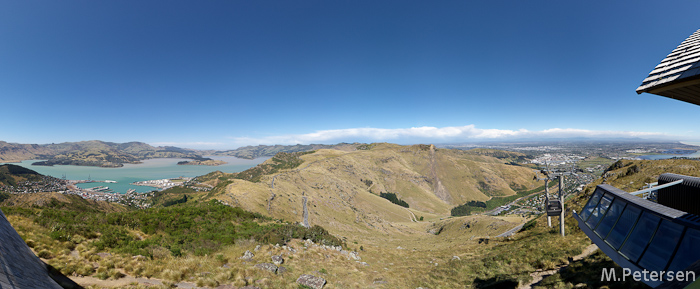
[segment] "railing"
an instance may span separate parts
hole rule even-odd
[[[683,183],[684,179],[681,179],[676,181],[668,183],[662,185],[658,185],[658,182],[652,183],[647,183],[648,188],[644,189],[634,192],[629,193],[629,194],[638,196],[644,199],[655,201],[658,194],[658,190],[676,185]]]

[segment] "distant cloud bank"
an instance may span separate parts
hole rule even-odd
[[[654,132],[616,131],[599,131],[569,128],[555,128],[538,131],[531,131],[524,129],[517,130],[485,129],[476,128],[472,125],[453,127],[418,127],[393,129],[373,128],[355,128],[317,131],[312,133],[271,136],[259,138],[243,137],[232,137],[234,143],[239,146],[252,145],[273,145],[277,144],[284,145],[317,143],[328,144],[343,142],[392,142],[402,144],[425,143],[441,143],[483,141],[503,141],[521,139],[533,139],[531,140],[558,138],[633,138],[656,139],[672,139],[672,135]]]

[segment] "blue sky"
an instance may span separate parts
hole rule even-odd
[[[116,142],[141,141],[156,145],[174,145],[179,147],[230,149],[245,145],[355,142],[434,143],[579,136],[664,138],[699,142],[700,107],[654,95],[634,93],[637,86],[667,54],[700,27],[697,18],[700,2],[694,1],[604,1],[399,1],[0,1],[0,102],[4,125],[0,126],[0,140],[21,143],[46,143],[97,139]]]

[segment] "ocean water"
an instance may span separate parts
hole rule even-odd
[[[189,159],[178,159],[174,158],[145,160],[140,164],[125,164],[120,168],[104,168],[98,167],[57,165],[52,167],[30,165],[39,160],[26,160],[19,163],[13,163],[33,170],[45,175],[61,178],[65,175],[66,179],[73,180],[92,180],[101,181],[108,180],[114,181],[118,183],[110,183],[98,182],[78,184],[80,188],[88,188],[100,186],[106,186],[115,192],[124,193],[129,189],[133,189],[139,192],[149,192],[157,189],[153,187],[130,185],[134,182],[157,179],[200,176],[215,171],[221,171],[227,173],[239,172],[255,166],[270,158],[266,157],[251,160],[222,156],[206,156],[212,159],[224,161],[228,164],[217,166],[176,165],[180,161],[185,161]]]

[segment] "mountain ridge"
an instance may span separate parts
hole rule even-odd
[[[245,159],[253,159],[261,157],[271,157],[280,152],[298,152],[321,149],[334,149],[350,151],[354,150],[362,144],[356,143],[352,144],[344,143],[329,145],[318,144],[285,146],[281,145],[268,146],[264,145],[243,147],[232,150],[199,150],[167,146],[161,146],[155,147],[145,143],[135,141],[123,143],[118,143],[95,140],[90,141],[68,142],[53,144],[23,144],[0,141],[0,162],[19,162],[25,160],[39,159],[43,160],[33,164],[50,166],[57,165],[70,165],[108,167],[120,167],[127,163],[138,163],[142,160],[156,158],[185,158],[194,160],[191,164],[206,165],[220,162],[206,162],[212,159],[203,157],[203,155],[225,156],[232,156]]]

